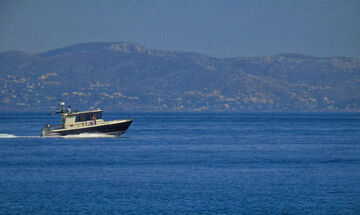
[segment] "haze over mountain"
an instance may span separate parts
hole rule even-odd
[[[129,112],[142,111],[237,111],[241,112],[254,111],[294,112],[299,111],[360,111],[360,59],[343,57],[320,58],[297,54],[244,58],[216,58],[196,53],[163,51],[146,48],[137,44],[121,42],[117,43],[89,43],[75,45],[38,54],[31,54],[18,51],[0,52],[0,83],[1,87],[0,111],[37,111],[56,110],[58,98],[72,105],[73,109],[103,108],[108,111],[125,111]]]

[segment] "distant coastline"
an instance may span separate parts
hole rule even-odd
[[[0,92],[0,112],[18,112],[31,111],[40,112],[55,108],[59,98],[81,108],[96,108],[100,106],[109,111],[118,112],[360,112],[360,59],[347,57],[313,57],[295,53],[280,54],[275,56],[255,57],[216,58],[196,53],[156,50],[133,43],[120,42],[118,43],[93,43],[79,44],[38,54],[30,54],[18,51],[0,52],[0,83],[3,87]]]

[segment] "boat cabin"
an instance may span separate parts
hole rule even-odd
[[[99,110],[85,111],[79,112],[63,113],[62,116],[63,128],[69,128],[73,127],[77,128],[86,126],[95,125],[105,122],[102,119],[102,110],[98,109]]]

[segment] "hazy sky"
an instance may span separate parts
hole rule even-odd
[[[246,1],[234,0],[165,0],[158,1],[146,0],[113,1],[101,0],[97,1],[79,0],[40,1],[30,0],[19,1],[15,0],[0,0],[0,51],[16,50],[37,53],[78,43],[91,42],[116,42],[125,41],[138,43],[150,48],[169,50],[188,51],[198,52],[217,57],[233,57],[274,55],[282,53],[300,53],[315,56],[341,56],[360,57],[360,0],[324,0],[281,0],[277,1],[263,0],[250,0]]]

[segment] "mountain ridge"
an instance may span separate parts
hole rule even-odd
[[[139,44],[126,42],[100,42],[79,44],[36,54],[14,51],[0,53],[0,83],[3,87],[0,96],[0,111],[42,111],[50,108],[55,109],[59,98],[79,109],[95,108],[99,107],[113,111],[161,111],[165,112],[188,111],[228,111],[245,112],[262,111],[283,112],[360,111],[360,59],[345,57],[332,57],[322,58],[293,53],[286,53],[272,56],[254,57],[216,58],[193,52],[183,52],[149,49]]]

